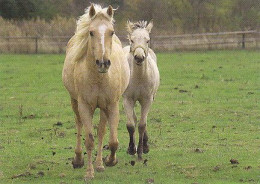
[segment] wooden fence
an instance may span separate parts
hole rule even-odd
[[[260,32],[256,31],[239,31],[235,32],[229,32],[211,33],[195,34],[173,35],[165,35],[151,34],[151,46],[154,50],[163,52],[168,51],[204,50],[227,49],[259,49],[260,47],[259,43],[260,39]],[[0,53],[41,53],[64,53],[65,51],[66,45],[71,36],[55,36],[51,37],[0,37]],[[119,36],[121,41],[124,46],[129,43],[125,36]]]

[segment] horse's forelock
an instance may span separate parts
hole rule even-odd
[[[139,21],[133,24],[133,29],[140,29],[138,28],[142,29],[145,29],[147,25],[147,21]]]

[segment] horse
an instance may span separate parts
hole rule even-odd
[[[99,172],[105,169],[103,164],[102,155],[102,145],[107,123],[110,129],[109,146],[111,153],[104,160],[106,166],[113,166],[117,164],[116,151],[118,148],[118,132],[117,132],[119,120],[119,101],[129,82],[130,74],[129,66],[120,41],[114,32],[113,25],[114,21],[113,17],[115,8],[114,10],[110,4],[107,8],[103,8],[99,5],[91,4],[77,22],[77,27],[74,35],[67,44],[66,55],[62,75],[64,85],[70,95],[72,108],[75,114],[75,119],[77,131],[77,139],[75,151],[75,156],[72,162],[74,168],[81,168],[84,164],[84,160],[82,155],[81,138],[82,127],[85,131],[85,145],[88,159],[85,179],[90,179],[94,178],[94,170],[92,162],[92,152],[94,148],[94,141],[92,120],[95,109],[100,108],[100,120],[98,126],[98,145],[96,161],[96,170]]]
[[[130,81],[128,86],[126,90],[123,95],[123,102],[125,111],[127,118],[127,129],[130,137],[129,146],[127,152],[132,155],[138,154],[138,160],[142,160],[142,154],[149,152],[148,140],[147,127],[146,129],[147,122],[147,118],[149,111],[151,105],[154,99],[159,86],[160,81],[160,77],[159,72],[157,65],[157,59],[155,54],[152,49],[149,48],[150,37],[150,33],[153,26],[153,21],[151,20],[147,26],[147,21],[141,21],[134,23],[128,21],[127,24],[128,38],[130,42],[129,46],[124,47],[124,51],[127,56],[130,68]],[[137,122],[137,118],[135,114],[134,107],[137,101],[139,101],[141,108],[141,116],[140,121],[138,126],[139,136],[139,141],[137,151],[135,144],[135,130]]]

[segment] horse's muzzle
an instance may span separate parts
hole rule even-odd
[[[144,61],[144,57],[143,56],[139,56],[135,55],[134,58],[135,60],[137,65],[142,65],[143,61]]]
[[[106,73],[108,70],[111,64],[111,61],[109,60],[102,61],[96,60],[96,64],[98,67],[98,71],[101,73]]]

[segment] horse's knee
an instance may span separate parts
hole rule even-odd
[[[86,149],[89,150],[93,150],[94,148],[94,137],[92,133],[89,133],[86,138],[85,143]]]

